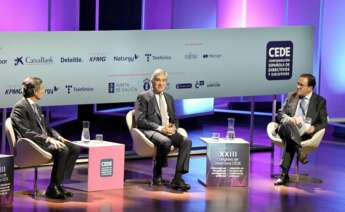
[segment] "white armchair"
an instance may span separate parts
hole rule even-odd
[[[8,117],[5,123],[5,127],[7,139],[9,143],[11,154],[15,155],[14,160],[15,166],[22,168],[34,168],[34,186],[33,197],[36,199],[39,193],[37,184],[38,172],[38,167],[52,162],[52,154],[44,150],[34,142],[32,140],[24,138],[20,138],[17,142],[11,119]]]
[[[322,140],[325,133],[325,129],[320,129],[322,130],[317,131],[310,139],[302,141],[301,144],[303,153],[309,153],[316,150],[319,146]],[[276,130],[278,127],[278,123],[274,122],[270,122],[267,126],[266,131],[267,129],[267,134],[270,139],[274,145],[276,145],[280,147],[283,147],[283,142],[282,140],[276,132]],[[296,165],[297,181],[301,180],[300,179],[299,168],[299,161],[297,157],[296,161]],[[321,183],[322,181],[318,179],[310,178],[309,178],[304,181],[311,181]]]

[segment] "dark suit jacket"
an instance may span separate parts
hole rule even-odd
[[[152,90],[149,90],[138,95],[135,105],[135,121],[134,126],[142,130],[146,135],[146,136],[151,137],[154,132],[158,127],[162,125],[162,121],[158,104],[154,94]],[[176,128],[178,128],[178,121],[176,118],[174,103],[174,100],[172,96],[164,92],[164,96],[167,104],[167,108],[169,117],[169,122],[175,124]]]
[[[327,117],[326,100],[322,97],[318,95],[313,92],[313,93],[309,101],[308,109],[307,112],[306,117],[310,117],[312,120],[311,126],[312,124],[315,128],[315,132],[319,131],[321,129],[326,128],[327,124]],[[286,114],[288,116],[293,117],[295,114],[299,99],[299,97],[296,92],[291,92],[288,96],[281,111],[278,112],[277,119],[277,121],[279,124]]]
[[[23,98],[17,102],[13,108],[11,114],[12,125],[13,125],[16,136],[17,139],[22,138],[26,138],[30,139],[36,143],[43,148],[48,147],[49,143],[48,145],[46,142],[48,136],[57,139],[60,135],[58,132],[48,126],[46,122],[43,114],[40,107],[39,109],[39,113],[41,117],[41,124],[46,130],[48,135],[43,134],[42,130],[39,123],[37,116],[29,102],[26,98]]]

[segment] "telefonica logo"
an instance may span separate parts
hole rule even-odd
[[[50,55],[50,57],[42,57],[44,56],[38,57],[34,57],[28,56],[24,58],[23,56],[19,56],[14,59],[14,64],[15,66],[22,65],[46,65],[51,64],[53,63],[53,59]]]
[[[67,93],[70,94],[73,92],[93,92],[94,90],[95,89],[91,87],[81,86],[79,87],[71,85],[65,85],[66,90],[67,88]]]
[[[139,58],[139,55],[135,54],[132,56],[114,56],[113,58],[115,62],[133,62]]]
[[[7,64],[7,59],[0,58],[0,65],[4,65]]]
[[[172,58],[171,56],[165,55],[154,55],[150,53],[146,53],[145,55],[147,63],[148,62],[149,62],[153,60],[153,61],[158,60],[171,60]]]

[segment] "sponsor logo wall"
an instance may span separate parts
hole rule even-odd
[[[176,99],[183,98],[192,98],[263,95],[285,93],[293,89],[298,75],[303,72],[311,72],[312,68],[313,34],[311,27],[288,27],[284,28],[228,29],[217,30],[203,29],[138,31],[76,32],[40,32],[0,33],[0,71],[2,76],[0,80],[0,107],[11,107],[22,96],[21,83],[26,76],[37,76],[43,79],[46,89],[46,95],[42,100],[41,105],[56,105],[131,102],[135,101],[138,93],[151,89],[150,77],[153,70],[160,67],[168,71],[169,75],[169,91]],[[4,39],[7,43],[1,43]]]

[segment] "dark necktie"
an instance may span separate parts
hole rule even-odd
[[[32,103],[33,110],[34,110],[37,122],[38,122],[43,134],[47,135],[47,132],[45,128],[42,124],[42,120],[41,116],[39,112],[39,108],[38,104],[34,103],[33,105]]]

